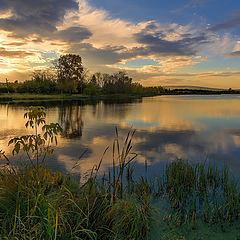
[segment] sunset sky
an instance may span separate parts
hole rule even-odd
[[[17,80],[22,81],[30,78],[30,73],[35,70],[44,69],[50,66],[52,61],[62,54],[71,53],[79,54],[83,59],[83,65],[89,69],[90,73],[98,71],[110,73],[125,69],[132,78],[145,86],[156,85],[170,86],[169,85],[218,87],[219,88],[240,88],[240,1],[235,0],[143,0],[13,0],[0,0],[0,82],[4,82],[6,77],[11,81]]]

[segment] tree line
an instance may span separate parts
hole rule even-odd
[[[81,56],[74,54],[61,55],[61,56],[53,62],[53,67],[49,69],[36,71],[32,72],[31,79],[23,82],[8,82],[6,78],[6,84],[0,84],[0,93],[24,93],[47,94],[81,94],[93,96],[98,95],[125,94],[141,95],[146,96],[150,95],[171,94],[177,95],[188,94],[240,94],[240,90],[232,90],[230,87],[228,90],[200,89],[167,89],[160,86],[156,87],[143,87],[141,84],[133,82],[131,77],[129,77],[125,71],[119,71],[113,74],[97,72],[93,74],[89,74],[89,71],[83,66]]]
[[[25,93],[48,94],[58,94],[56,93],[93,95],[106,94],[132,94],[157,95],[166,92],[167,90],[161,87],[144,87],[138,83],[134,83],[125,71],[119,71],[113,74],[103,73],[97,72],[90,75],[88,70],[82,65],[82,59],[79,55],[71,54],[67,54],[61,56],[53,62],[53,66],[51,69],[34,71],[31,76],[31,79],[23,82],[11,82],[6,81],[6,84],[0,85],[0,93]]]

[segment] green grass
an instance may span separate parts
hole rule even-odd
[[[9,167],[0,169],[0,237],[10,239],[112,239],[120,240],[129,239],[148,239],[149,229],[149,219],[150,207],[149,196],[145,190],[143,184],[135,184],[130,180],[131,176],[128,177],[128,181],[124,183],[123,176],[129,165],[136,155],[131,153],[132,146],[131,144],[133,133],[129,133],[121,147],[116,135],[115,145],[116,147],[113,153],[113,162],[115,165],[115,174],[111,174],[110,170],[107,175],[99,176],[99,171],[103,158],[100,160],[99,164],[93,167],[90,177],[85,183],[81,184],[72,178],[40,167],[34,167],[34,165],[14,168]],[[130,185],[135,187],[130,189]]]
[[[96,239],[96,235],[103,237],[105,234],[104,213],[108,211],[109,200],[97,191],[88,192],[88,184],[80,188],[73,182],[57,173],[54,173],[47,170],[41,169],[37,172],[33,169],[19,169],[15,172],[1,173],[2,176],[0,184],[1,188],[0,215],[1,216],[0,233],[2,237],[24,239]],[[109,237],[112,234],[108,233]]]
[[[105,99],[123,99],[140,98],[146,96],[153,96],[151,95],[144,95],[124,94],[115,94],[101,95],[91,96],[80,94],[41,94],[21,93],[11,93],[9,94],[5,93],[1,93],[0,96],[0,102],[9,101],[23,101],[42,100],[49,101],[68,100],[76,100],[95,99],[100,99],[98,100]]]
[[[198,219],[202,219],[207,223],[212,224],[224,222],[232,223],[240,217],[240,192],[237,180],[230,176],[227,169],[220,170],[215,166],[210,165],[206,166],[203,164],[190,164],[181,160],[179,160],[167,166],[163,179],[163,190],[170,200],[172,209],[178,212],[178,216],[180,219],[180,224],[183,222],[189,222],[194,226]]]
[[[0,101],[13,100],[53,100],[72,99],[83,99],[88,97],[80,94],[71,94],[73,95],[67,94],[62,94],[64,95],[58,94],[40,94],[22,93],[12,93],[8,94],[6,93],[2,93],[4,94],[0,94]]]
[[[225,169],[221,170],[214,167],[201,164],[192,164],[179,160],[168,165],[163,174],[153,181],[142,178],[134,180],[127,164],[133,158],[127,154],[131,145],[131,136],[129,135],[115,158],[115,185],[112,171],[102,176],[97,175],[102,163],[94,167],[91,175],[85,183],[81,184],[69,176],[65,176],[60,173],[41,168],[37,169],[27,166],[15,168],[3,168],[0,172],[0,237],[10,239],[126,239],[170,239],[174,240],[235,239],[240,234],[239,219],[240,210],[239,205],[239,188],[236,180],[231,177]],[[121,167],[117,162],[125,163],[124,172],[127,178],[121,181]]]
[[[163,176],[157,179],[157,186],[152,187],[156,189],[154,194],[156,195],[153,205],[156,211],[153,214],[151,225],[151,239],[192,240],[194,239],[199,240],[207,239],[211,240],[220,239],[236,239],[240,234],[239,220],[240,214],[240,190],[238,180],[230,175],[227,168],[220,169],[213,165],[199,164],[191,164],[182,160],[178,160],[166,166]]]
[[[0,237],[10,239],[145,239],[148,229],[145,223],[148,222],[146,211],[143,202],[138,199],[125,197],[114,202],[112,200],[111,193],[106,189],[100,188],[98,183],[91,178],[83,185],[78,184],[70,178],[64,176],[59,173],[44,169],[34,169],[25,167],[24,169],[19,168],[14,171],[1,170],[0,175]]]

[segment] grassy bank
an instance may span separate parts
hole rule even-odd
[[[240,230],[238,217],[240,213],[239,200],[239,188],[236,181],[229,176],[226,170],[219,170],[215,167],[192,164],[179,160],[168,165],[163,175],[151,180],[140,178],[133,180],[130,168],[123,169],[125,177],[121,180],[121,167],[115,166],[115,178],[112,171],[102,176],[97,177],[98,165],[94,170],[94,172],[84,184],[80,184],[75,178],[65,176],[60,173],[41,168],[37,169],[31,167],[3,168],[0,172],[0,237],[8,239],[135,239],[189,240],[216,239],[237,239]]]
[[[131,153],[131,143],[133,134],[128,133],[122,148],[116,138],[113,153],[113,169],[102,176],[98,174],[103,160],[103,157],[97,165],[93,167],[88,179],[82,183],[80,175],[78,179],[69,176],[65,176],[58,172],[54,172],[42,167],[43,161],[40,162],[40,155],[34,155],[35,160],[29,155],[30,164],[19,167],[10,167],[10,162],[3,152],[0,155],[8,164],[0,170],[0,237],[10,239],[112,239],[149,239],[150,197],[148,190],[145,186],[144,182],[133,182],[130,163],[135,159],[136,155]],[[15,139],[11,142],[15,144],[14,151],[18,153],[21,147],[18,146],[19,138]],[[40,149],[42,141],[39,136],[37,140],[38,144],[37,149]],[[44,114],[39,117],[44,121]],[[29,111],[31,117],[34,111]],[[26,139],[25,135],[22,139]]]
[[[13,171],[1,170],[0,187],[0,234],[1,238],[12,239],[144,239],[148,228],[146,222],[146,210],[144,205],[140,199],[131,198],[131,200],[127,197],[113,203],[109,190],[92,178],[81,186],[69,178],[58,173],[43,169],[36,170],[29,168],[26,168]]]
[[[239,94],[239,92],[230,93],[228,92],[215,92],[211,91],[207,92],[176,92],[172,91],[172,92],[163,93],[159,94],[150,94],[152,93],[146,94],[116,94],[94,95],[72,94],[42,94],[20,93],[1,93],[0,96],[0,102],[4,102],[31,101],[49,101],[80,100],[89,100],[91,99],[98,100],[119,99],[117,100],[126,99],[136,99],[144,97],[150,97],[162,95],[209,95],[230,94]]]
[[[21,93],[23,94],[17,93],[12,93],[8,94],[6,93],[2,93],[4,94],[0,94],[0,102],[13,101],[40,101],[38,100],[45,101],[49,101],[76,100],[82,100],[95,99],[99,100],[110,99],[128,99],[139,98],[147,96],[154,96],[152,95],[143,95],[123,94],[119,94],[99,95],[94,96],[79,94],[48,94],[50,95],[44,94],[39,94]]]
[[[22,93],[12,93],[8,94],[6,93],[2,93],[4,94],[0,94],[0,101],[7,101],[26,100],[50,100],[48,101],[55,100],[64,100],[85,99],[89,97],[79,94],[72,94],[74,95],[66,94],[44,94],[40,94]]]

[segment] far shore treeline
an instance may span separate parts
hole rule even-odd
[[[125,71],[120,71],[113,74],[102,73],[98,72],[94,74],[89,74],[89,72],[82,64],[82,59],[79,55],[71,54],[63,55],[53,62],[53,66],[49,69],[34,71],[31,76],[31,80],[27,80],[23,82],[16,81],[14,82],[5,82],[0,85],[0,93],[25,93],[48,94],[83,94],[88,95],[111,94],[157,94],[164,93],[165,89],[161,87],[143,87],[141,84],[132,82],[132,78],[129,77]]]
[[[151,95],[174,94],[178,95],[181,94],[236,94],[240,94],[240,90],[233,90],[230,88],[227,90],[201,89],[169,89],[161,86],[149,87],[144,87],[140,84],[132,81],[132,78],[128,76],[125,71],[119,71],[113,74],[97,72],[93,74],[89,74],[89,72],[82,64],[82,59],[79,55],[71,54],[67,54],[61,56],[53,62],[52,67],[47,69],[33,71],[31,75],[31,80],[27,80],[20,82],[16,80],[10,83],[6,78],[5,82],[0,83],[0,93],[23,93],[46,94],[82,94],[90,96],[117,94],[139,95],[146,96]]]

